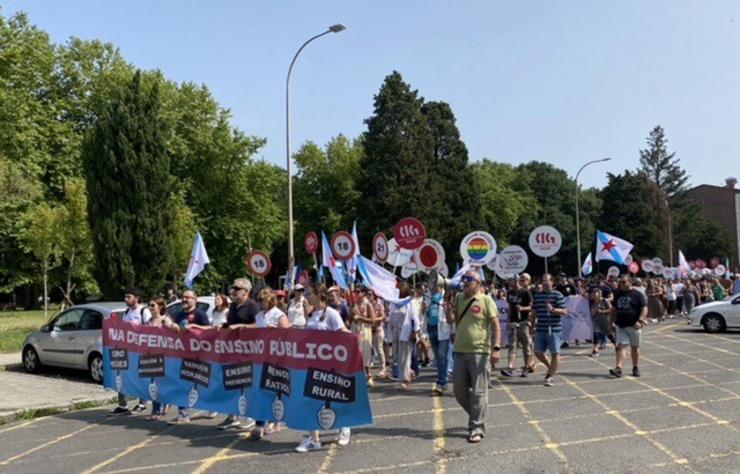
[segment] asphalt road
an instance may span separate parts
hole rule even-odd
[[[646,329],[641,378],[609,379],[607,371],[614,363],[612,349],[606,350],[598,360],[588,357],[589,347],[566,348],[562,371],[553,387],[543,387],[541,367],[535,377],[495,380],[489,395],[487,436],[478,446],[466,443],[465,417],[452,396],[431,397],[432,371],[427,369],[407,393],[389,382],[378,382],[371,395],[375,422],[372,426],[354,429],[350,446],[338,447],[335,434],[325,436],[322,450],[301,455],[292,451],[303,434],[285,429],[256,443],[245,439],[245,434],[220,432],[214,428],[217,420],[197,418],[188,426],[170,426],[164,423],[146,421],[140,416],[109,417],[107,409],[93,409],[0,426],[0,472],[25,473],[65,472],[106,473],[143,472],[171,473],[192,472],[370,472],[374,471],[427,472],[740,472],[740,332],[708,336],[676,321]]]

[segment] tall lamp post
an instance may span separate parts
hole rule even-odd
[[[583,169],[592,164],[609,161],[612,159],[610,157],[606,157],[606,158],[595,160],[590,161],[584,164],[578,171],[575,178],[576,189],[575,194],[576,216],[577,247],[577,261],[578,265],[577,269],[577,273],[580,278],[581,275],[582,264],[581,257],[580,227],[579,202],[579,187],[578,182],[579,176]]]
[[[290,80],[292,71],[295,63],[299,55],[308,44],[317,39],[330,33],[338,33],[346,29],[346,26],[342,24],[336,24],[331,26],[325,31],[306,40],[295,54],[291,61],[287,75],[285,92],[286,98],[286,154],[288,181],[288,232],[289,236],[288,249],[288,264],[292,281],[292,271],[294,264],[294,246],[292,189],[292,170],[290,128]]]

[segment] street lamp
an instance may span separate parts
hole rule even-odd
[[[317,39],[330,33],[338,33],[346,29],[346,26],[342,24],[336,24],[331,26],[325,31],[317,35],[312,37],[302,44],[292,59],[287,75],[285,92],[286,96],[286,154],[288,181],[288,231],[289,235],[288,256],[288,264],[292,281],[292,269],[294,265],[293,221],[292,188],[292,170],[290,130],[290,79],[293,67],[298,57],[302,51],[308,44]]]
[[[578,180],[579,176],[583,169],[592,164],[609,161],[612,159],[610,157],[606,157],[606,158],[595,160],[590,161],[584,164],[578,171],[575,178],[576,189],[575,193],[576,215],[577,248],[577,261],[578,265],[577,269],[577,273],[580,278],[581,275],[581,270],[582,266],[581,257],[580,230],[579,203],[579,189]]]

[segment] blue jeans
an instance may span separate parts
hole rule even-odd
[[[435,326],[429,326],[428,331],[429,338],[435,358],[435,363],[437,371],[437,379],[436,384],[441,387],[445,387],[447,385],[448,359],[449,339],[440,341],[438,338],[438,328]]]

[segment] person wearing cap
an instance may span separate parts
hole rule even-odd
[[[255,327],[256,317],[260,310],[258,305],[255,300],[249,297],[252,289],[251,283],[248,279],[242,278],[236,278],[231,285],[231,303],[227,315],[226,322],[220,328],[237,329],[247,327]],[[248,430],[255,426],[255,421],[251,418],[241,418],[234,415],[228,415],[224,421],[216,426],[221,430],[235,429]]]
[[[288,307],[287,299],[287,295],[286,291],[282,290],[277,290],[274,292],[277,299],[277,306],[283,313],[287,313]]]
[[[290,301],[287,311],[289,321],[292,328],[302,329],[305,328],[307,320],[306,321],[307,316],[311,314],[310,306],[307,300],[304,296],[305,290],[302,284],[296,284],[293,289],[293,297]]]
[[[491,297],[481,292],[480,274],[476,271],[468,271],[461,278],[464,288],[463,292],[459,293],[446,308],[446,316],[448,323],[456,323],[455,349],[453,369],[453,388],[456,400],[468,415],[469,443],[479,443],[485,435],[485,416],[488,402],[489,364],[494,365],[500,360],[500,330],[497,307]]]
[[[152,316],[150,311],[142,303],[142,291],[135,287],[125,291],[124,300],[127,307],[121,318],[122,321],[135,325],[143,325],[148,323]],[[118,393],[118,406],[111,412],[115,414],[126,414],[130,413],[126,400],[126,396],[122,393]],[[143,400],[139,401],[132,411],[135,413],[144,411],[146,406]]]

